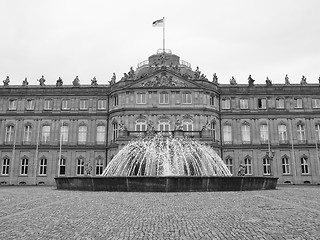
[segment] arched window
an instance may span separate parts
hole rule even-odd
[[[169,94],[166,92],[160,92],[159,99],[159,104],[168,104],[169,102]]]
[[[140,119],[139,118],[136,122],[135,126],[135,130],[138,131],[143,132],[141,131],[146,131],[146,125],[147,127],[146,120]]]
[[[250,130],[250,126],[246,121],[245,123],[241,125],[242,141],[245,144],[247,144],[251,142]]]
[[[250,157],[248,156],[244,159],[245,175],[252,175],[252,161]]]
[[[43,156],[40,160],[39,165],[39,175],[46,175],[47,171],[47,159],[44,157]]]
[[[49,142],[50,137],[50,133],[51,127],[48,125],[44,125],[43,127],[42,125],[41,136],[41,143],[45,144]]]
[[[113,134],[112,137],[112,141],[116,141],[118,136],[118,123],[117,122],[113,122],[112,125],[112,130]]]
[[[227,124],[223,126],[223,140],[225,144],[231,144],[232,142],[232,130],[231,125]]]
[[[285,155],[285,156],[282,157],[282,173],[285,174],[290,174],[290,168],[289,161],[289,157]]]
[[[308,160],[306,156],[302,156],[300,160],[301,160],[301,173],[304,174],[309,174],[309,171]]]
[[[165,119],[160,119],[162,120],[159,120],[158,130],[162,132],[163,131],[170,131],[170,124],[169,120]]]
[[[281,123],[282,124],[278,125],[278,129],[279,137],[280,142],[284,142],[287,141],[287,128],[285,124]]]
[[[266,155],[263,159],[263,174],[266,175],[271,175],[271,167],[270,158],[267,156]]]
[[[87,135],[87,126],[83,125],[80,125],[78,131],[78,144],[84,144],[86,143]]]
[[[101,125],[100,125],[98,126],[97,127],[97,133],[96,138],[97,144],[104,144],[105,142],[105,133],[106,129],[105,126]]]
[[[227,158],[225,160],[226,165],[232,175],[233,173],[233,159],[229,156],[227,156]]]
[[[183,127],[183,131],[193,131],[193,121],[190,119],[184,119],[182,122]]]
[[[10,125],[6,127],[5,142],[8,143],[12,143],[14,140],[14,126],[12,125]]]
[[[84,175],[84,160],[83,158],[79,158],[78,160],[77,158],[77,169],[76,174],[79,175]]]
[[[2,166],[1,175],[9,175],[10,159],[7,157],[5,157],[2,161]]]
[[[27,175],[28,173],[28,159],[27,157],[23,157],[21,160],[21,164],[20,173],[22,175]]]

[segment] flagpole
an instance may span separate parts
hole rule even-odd
[[[163,53],[165,53],[165,17],[163,17]]]

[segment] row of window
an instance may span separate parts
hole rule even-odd
[[[290,174],[290,166],[289,157],[287,156],[283,156],[281,160],[282,168],[282,172],[285,176]],[[246,157],[243,164],[244,166],[244,174],[247,175],[253,175],[252,160],[250,157]],[[271,163],[270,159],[267,156],[262,159],[263,174],[266,175],[271,175]],[[308,159],[305,155],[300,158],[301,170],[301,174],[309,174],[309,166]],[[233,159],[229,157],[225,159],[225,161],[226,165],[231,173],[234,173],[233,164]]]
[[[249,99],[245,98],[241,98],[239,101],[239,105],[240,109],[246,110],[249,109]],[[257,108],[260,109],[267,109],[267,99],[265,98],[258,98],[257,104]],[[226,98],[221,100],[221,109],[231,109],[231,100],[228,98]],[[280,98],[276,99],[276,109],[285,109],[285,99],[283,98]],[[302,109],[303,107],[303,99],[301,98],[294,98],[294,108],[298,109]],[[315,108],[320,108],[320,99],[316,98],[312,100],[312,107]]]
[[[38,175],[41,176],[46,176],[47,174],[48,162],[47,158],[42,158],[39,160]],[[29,159],[27,158],[22,158],[20,164],[20,175],[24,176],[28,175],[29,165]],[[1,175],[9,175],[10,173],[10,159],[5,157],[2,161]],[[77,158],[76,173],[78,175],[84,175],[85,171],[85,163],[84,159],[80,158],[78,160]],[[103,161],[101,158],[97,158],[95,162],[95,175],[101,175],[103,171]],[[62,157],[59,161],[58,174],[61,175],[65,175],[66,173],[66,159]]]
[[[79,104],[79,109],[82,110],[88,110],[89,108],[89,100],[87,99],[80,99]],[[69,99],[63,99],[61,103],[61,109],[64,110],[70,110],[71,108],[71,100]],[[33,99],[28,99],[26,100],[25,109],[28,110],[35,110],[35,100]],[[45,99],[43,109],[46,110],[52,110],[53,108],[53,100],[51,99]],[[107,108],[107,101],[105,100],[98,100],[97,105],[97,109],[100,110],[106,110]],[[14,99],[10,99],[8,109],[11,110],[17,110],[17,104],[18,100]]]
[[[241,125],[241,134],[242,142],[245,143],[250,143],[251,141],[251,130],[250,126],[246,121],[245,123]],[[232,142],[232,127],[230,124],[226,124],[222,127],[223,137],[223,142],[227,144],[231,144]],[[279,141],[284,143],[288,142],[288,135],[287,126],[282,123],[278,125],[278,135]],[[306,140],[306,132],[305,125],[301,122],[300,121],[297,125],[297,140],[301,142],[305,142]],[[260,141],[263,143],[267,143],[269,140],[269,134],[268,125],[266,124],[261,124],[260,127]],[[314,130],[316,134],[316,138],[319,142],[320,138],[320,124],[316,124]]]
[[[51,132],[51,126],[49,125],[43,125],[41,128],[40,136],[40,140],[42,144],[48,144],[50,140]],[[99,144],[103,144],[105,143],[106,135],[106,127],[104,126],[97,126],[96,131],[96,143]],[[6,127],[5,138],[5,143],[12,143],[14,142],[16,137],[15,134],[15,127],[12,125],[10,125]],[[78,143],[81,144],[85,144],[87,141],[87,126],[83,125],[82,125],[78,127]],[[23,143],[31,143],[32,129],[33,128],[29,125],[25,125],[27,126],[24,126],[23,137]],[[60,131],[60,140],[63,144],[68,142],[69,134],[69,126],[61,126]]]

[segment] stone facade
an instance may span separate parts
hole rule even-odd
[[[54,176],[99,175],[115,154],[131,139],[144,134],[148,130],[161,131],[165,134],[179,134],[177,123],[182,125],[183,135],[192,137],[212,146],[227,164],[233,174],[237,175],[240,164],[244,165],[246,176],[270,176],[279,177],[279,183],[289,183],[298,184],[305,183],[320,184],[320,167],[318,146],[320,134],[320,97],[318,84],[274,84],[270,83],[258,85],[251,80],[250,84],[236,84],[235,79],[229,84],[219,84],[217,76],[210,80],[197,69],[193,72],[189,64],[170,52],[154,54],[147,60],[139,64],[136,70],[132,69],[118,81],[113,77],[108,85],[99,85],[94,77],[95,84],[87,85],[63,85],[62,80],[56,86],[44,85],[31,85],[13,86],[6,84],[0,88],[0,183],[5,184],[54,184]]]

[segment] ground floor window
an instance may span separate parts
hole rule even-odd
[[[252,175],[252,160],[248,157],[244,159],[245,175]]]
[[[228,157],[227,157],[225,161],[226,165],[229,170],[232,175],[233,173],[233,163],[232,158]]]
[[[103,160],[100,158],[96,160],[96,168],[95,175],[102,175],[103,171]]]
[[[271,173],[271,168],[270,159],[266,157],[264,158],[263,159],[263,174],[266,175],[270,175]]]
[[[80,159],[77,160],[77,170],[76,174],[79,175],[84,175],[84,160],[80,158]]]
[[[7,175],[9,174],[9,170],[10,160],[9,158],[4,158],[2,162],[2,169],[1,174],[3,175]]]
[[[60,158],[59,161],[59,175],[65,175],[66,173],[66,159],[62,158]]]
[[[20,172],[21,175],[27,175],[28,173],[28,160],[27,158],[23,158],[21,161],[21,165]]]
[[[302,157],[301,160],[301,168],[302,174],[309,174],[309,170],[307,158],[306,157]]]
[[[288,157],[286,156],[285,155],[282,159],[282,173],[285,174],[290,174],[289,161]]]
[[[40,159],[39,170],[39,175],[46,175],[47,169],[47,160],[46,158],[42,158]]]

